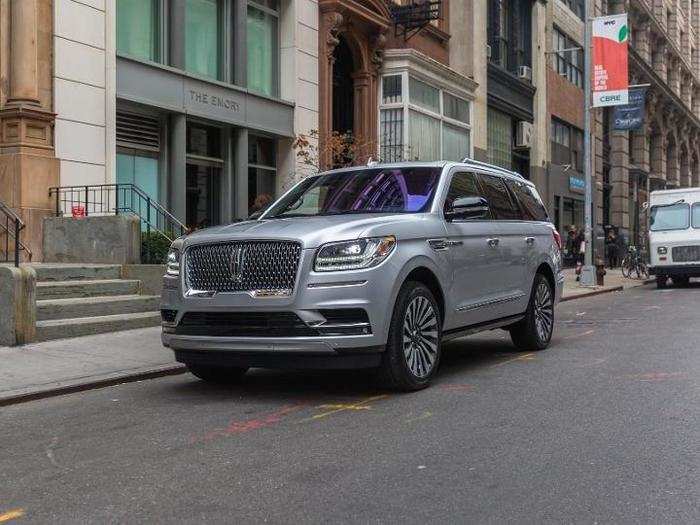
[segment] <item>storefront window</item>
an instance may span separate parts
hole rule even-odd
[[[223,165],[221,129],[216,127],[197,123],[188,123],[186,136],[187,163],[186,168],[186,224],[188,228],[198,229],[216,225],[220,223],[221,193],[221,176]]]
[[[152,199],[158,203],[158,158],[155,156],[149,156],[145,153],[123,149],[119,149],[116,156],[116,176],[117,184],[132,184],[136,186]],[[127,198],[131,196],[129,192],[120,193],[120,198]],[[120,206],[130,206],[132,203],[126,202]]]
[[[248,198],[250,214],[259,213],[265,210],[275,199],[276,179],[276,169],[275,140],[260,137],[250,136],[249,141],[248,174]]]
[[[117,52],[152,61],[157,60],[157,44],[158,38],[157,23],[158,19],[157,15],[159,0],[117,0]]]
[[[247,15],[247,74],[248,88],[254,91],[271,96],[277,95],[278,90],[277,86],[278,54],[278,19],[279,15],[277,0],[253,0],[248,4]]]
[[[185,21],[185,66],[187,71],[211,78],[219,78],[220,50],[220,5],[218,0],[186,0]]]

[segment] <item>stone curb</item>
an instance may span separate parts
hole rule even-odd
[[[139,369],[124,373],[120,372],[102,375],[95,378],[86,380],[82,379],[64,382],[52,386],[31,390],[27,389],[18,393],[0,394],[0,407],[22,403],[30,401],[74,393],[143,380],[181,374],[186,372],[186,367],[181,364],[173,364]]]
[[[585,298],[608,293],[619,291],[623,291],[624,287],[622,285],[618,286],[597,290],[591,290],[580,294],[565,296],[561,298],[560,302],[565,302],[574,300],[582,298]]]

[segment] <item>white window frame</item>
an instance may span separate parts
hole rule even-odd
[[[474,143],[472,131],[473,127],[473,105],[471,100],[458,93],[438,85],[416,71],[411,70],[389,71],[381,75],[379,85],[379,107],[377,129],[381,131],[381,110],[398,109],[403,109],[403,151],[402,158],[409,161],[410,119],[410,111],[414,111],[439,120],[439,136],[440,156],[444,157],[443,144],[443,128],[445,124],[468,131],[469,135],[469,146],[468,157],[473,159]],[[439,91],[439,114],[411,102],[410,87],[410,80],[411,76],[415,80],[422,82]],[[446,93],[467,103],[469,124],[451,118],[444,115],[444,97]],[[383,78],[397,75],[401,77],[401,102],[393,103],[383,103]],[[379,154],[381,157],[382,137],[379,137],[378,144]]]

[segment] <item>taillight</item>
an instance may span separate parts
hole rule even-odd
[[[562,239],[558,231],[554,228],[552,228],[552,234],[555,242],[560,250],[563,248]]]

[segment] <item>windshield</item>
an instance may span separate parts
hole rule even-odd
[[[263,217],[267,219],[280,217],[303,216],[317,216],[370,213],[417,213],[429,211],[442,168],[420,167],[418,168],[373,168],[332,173],[308,178],[291,192],[274,204]]]
[[[689,206],[685,203],[678,203],[666,206],[654,206],[651,208],[650,227],[651,231],[662,231],[687,229],[689,226]]]

